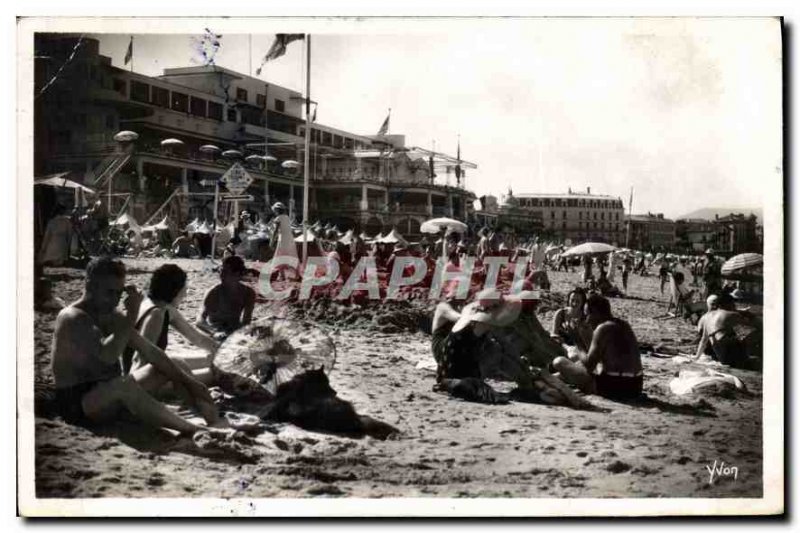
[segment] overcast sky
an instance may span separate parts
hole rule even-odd
[[[456,154],[457,134],[461,134],[462,157],[480,166],[467,174],[467,186],[479,194],[504,194],[510,185],[515,193],[566,192],[568,188],[618,196],[627,204],[631,186],[634,190],[634,212],[661,212],[672,218],[703,207],[761,207],[764,201],[763,184],[782,180],[781,141],[781,53],[779,24],[772,19],[497,19],[390,21],[343,21],[282,24],[269,20],[268,31],[308,31],[312,33],[312,99],[319,101],[318,122],[357,133],[374,134],[392,108],[390,133],[407,135],[406,143]],[[153,76],[166,68],[192,65],[191,30],[163,20],[160,25],[129,24],[104,29],[118,34],[99,35],[102,52],[121,67],[130,34],[135,34],[134,70]],[[245,73],[254,72],[275,35],[265,32],[265,24],[232,25],[231,21],[197,21],[197,36],[207,26],[222,36],[216,64]],[[302,43],[294,42],[285,56],[267,64],[260,78],[298,90],[303,90]],[[138,33],[180,31],[172,35]]]

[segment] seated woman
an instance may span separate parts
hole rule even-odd
[[[591,330],[585,322],[586,318],[584,306],[586,302],[587,296],[584,289],[577,287],[568,294],[568,306],[557,311],[553,317],[552,337],[562,343],[569,346],[575,346],[579,349],[584,352],[588,350],[591,339]]]
[[[179,267],[173,264],[164,264],[153,273],[147,295],[147,299],[142,303],[135,326],[144,338],[150,341],[162,350],[166,349],[168,342],[168,332],[171,325],[193,344],[207,352],[206,356],[181,356],[171,355],[170,359],[187,371],[192,373],[195,379],[207,385],[212,381],[210,366],[211,356],[218,347],[218,343],[192,326],[177,309],[186,294],[186,273]],[[183,391],[181,387],[176,387],[176,392],[201,412],[210,425],[224,425],[213,403],[197,400]],[[148,363],[135,349],[129,348],[122,353],[122,368],[125,375],[132,374]],[[164,385],[168,382],[167,376],[163,376]]]
[[[210,380],[210,356],[220,347],[214,339],[195,328],[177,309],[186,294],[187,286],[187,275],[181,268],[173,264],[165,264],[154,271],[150,281],[147,297],[143,303],[135,326],[142,335],[164,351],[167,347],[169,327],[172,326],[195,346],[207,352],[208,356],[186,357],[171,357],[177,362],[194,371],[195,377],[206,383]],[[137,352],[130,350],[123,354],[123,373],[128,373],[137,369],[144,363]]]

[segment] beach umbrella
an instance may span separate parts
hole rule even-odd
[[[467,231],[467,225],[457,220],[445,217],[433,219],[423,222],[420,228],[420,232],[435,234],[439,233],[442,229],[446,229],[447,232],[464,233]],[[442,249],[442,258],[446,258],[446,242],[443,242]]]
[[[245,157],[245,160],[249,162],[260,162],[265,160],[265,157],[260,155],[254,154],[252,154]]]
[[[420,227],[420,232],[435,234],[440,232],[442,228],[458,233],[465,233],[467,230],[467,225],[457,220],[445,217],[443,217],[424,221]]]
[[[65,178],[70,172],[64,172],[57,174],[35,179],[34,185],[50,186],[55,187],[75,189],[79,189],[86,193],[95,194],[94,190],[72,180]]]
[[[268,241],[270,240],[270,236],[267,232],[263,231],[259,231],[249,236],[248,235],[248,240],[251,241]]]
[[[567,256],[580,255],[586,255],[607,253],[615,250],[615,247],[605,243],[588,242],[572,247],[561,254]]]
[[[184,142],[178,139],[174,138],[167,138],[169,139],[162,140],[160,144],[163,147],[168,147],[175,146],[184,145]]]
[[[763,255],[756,253],[744,253],[732,257],[723,264],[721,268],[721,274],[726,275],[731,274],[744,269],[755,267],[763,265]]]
[[[291,160],[286,160],[281,163],[281,166],[288,169],[293,168],[297,168],[301,166],[297,161]]]
[[[199,218],[195,218],[194,220],[187,225],[185,229],[187,232],[194,233],[200,225],[201,224],[199,220]]]
[[[158,223],[153,225],[147,226],[142,229],[145,231],[151,231],[149,232],[160,230],[166,230],[170,229],[169,225],[168,216],[166,216]]]
[[[129,142],[137,140],[139,137],[138,133],[127,130],[116,133],[113,137],[114,140],[120,142]]]
[[[216,352],[212,363],[213,367],[231,379],[234,389],[242,391],[267,391],[273,398],[276,394],[278,386],[288,381],[293,377],[308,370],[316,370],[322,368],[329,376],[334,367],[336,359],[336,351],[335,344],[325,332],[309,321],[293,320],[278,318],[264,318],[234,332],[225,340]],[[265,416],[270,404],[259,414]]]
[[[228,158],[233,158],[242,157],[242,152],[238,150],[233,149],[229,149],[222,152],[221,156]]]
[[[368,241],[372,238],[370,236],[365,233],[367,232],[362,232],[359,236],[360,239],[364,241]]]
[[[220,148],[215,145],[209,144],[205,145],[200,146],[198,150],[201,152],[207,153],[211,153],[220,152],[221,150]]]
[[[269,155],[265,155],[264,157],[263,155],[263,159],[268,162],[272,162],[277,161],[277,158],[273,156]]]

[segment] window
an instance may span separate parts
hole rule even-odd
[[[188,112],[188,95],[176,92],[172,92],[171,99],[171,109],[181,112]]]
[[[582,220],[583,216],[582,218],[583,212],[579,212],[579,220]]]
[[[236,98],[237,100],[247,102],[248,98],[248,95],[246,90],[241,88],[237,88],[236,91]]]
[[[555,205],[557,207],[561,207],[561,200],[556,198],[554,206]]]
[[[113,78],[113,89],[117,92],[124,96],[127,96],[127,82],[122,79]]]
[[[275,99],[275,110],[279,112],[284,113],[285,111],[285,103],[284,101],[279,99]]]
[[[203,99],[192,96],[191,99],[191,114],[197,116],[206,117],[206,111],[207,101]]]
[[[338,135],[334,135],[333,138],[333,146],[336,148],[341,148],[343,143],[343,141],[342,137]]]
[[[168,108],[170,100],[169,91],[166,89],[158,87],[153,87],[152,96],[152,103],[158,106]]]
[[[131,83],[131,99],[137,101],[142,102],[149,103],[150,99],[149,94],[150,86],[147,84],[132,80]]]
[[[208,102],[208,118],[216,120],[221,121],[223,116],[223,108],[222,104],[215,102]]]
[[[567,213],[566,211],[562,211],[562,218],[565,219],[567,218]]]
[[[566,222],[562,222],[562,229],[566,229]]]
[[[252,125],[259,126],[263,125],[264,117],[262,111],[255,108],[249,107],[244,107],[240,109],[240,121],[243,123]]]
[[[322,132],[322,144],[326,146],[330,146],[332,141],[332,136],[330,132]]]
[[[236,110],[233,108],[228,108],[227,113],[227,120],[231,122],[235,122],[237,121],[237,117]]]
[[[593,215],[593,219],[596,220],[597,220],[597,212],[594,212]],[[596,228],[596,223],[595,226]]]
[[[605,212],[601,212],[600,215],[601,215],[601,219],[604,220],[605,220]]]
[[[553,211],[551,211],[551,219],[555,219],[555,212]]]
[[[257,106],[262,107],[266,107],[266,95],[264,94],[257,94],[256,96],[256,100]]]
[[[616,213],[615,216],[615,220],[619,221],[619,213]]]

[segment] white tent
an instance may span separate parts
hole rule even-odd
[[[395,229],[392,229],[387,235],[379,239],[375,241],[383,244],[395,244],[399,243],[404,244],[408,244],[408,241],[401,236]]]
[[[142,232],[142,228],[134,218],[126,213],[124,213],[118,217],[118,218],[111,222],[111,225],[120,227],[121,228],[133,229],[135,232],[140,233]]]
[[[346,232],[339,240],[339,242],[345,245],[350,245],[352,242],[354,238],[354,233],[352,229]]]
[[[165,216],[159,223],[141,228],[146,232],[154,232],[158,230],[169,230],[171,226],[168,216]]]
[[[317,238],[315,234],[309,228],[306,232],[306,241],[308,242],[312,242]],[[302,243],[304,239],[302,233],[294,239],[295,244],[296,243]]]

